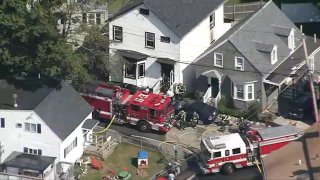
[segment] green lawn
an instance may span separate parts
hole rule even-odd
[[[120,143],[116,148],[112,155],[105,160],[105,166],[103,170],[99,171],[91,169],[87,172],[89,173],[82,177],[81,176],[81,180],[88,180],[86,179],[95,180],[101,180],[101,177],[108,174],[109,171],[112,170],[119,172],[124,169],[128,169],[132,176],[131,180],[145,180],[149,179],[154,175],[160,171],[164,169],[165,165],[164,163],[156,163],[163,159],[162,153],[143,148],[144,150],[149,152],[149,168],[145,169],[144,176],[137,176],[136,171],[137,155],[141,147],[125,143]]]

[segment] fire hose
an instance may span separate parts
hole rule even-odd
[[[107,127],[101,131],[97,132],[93,132],[93,134],[99,134],[103,133],[109,129],[115,119],[115,115],[114,115],[111,120]]]

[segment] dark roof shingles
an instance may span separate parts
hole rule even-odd
[[[35,111],[42,119],[55,133],[62,141],[69,136],[83,121],[92,111],[92,109],[90,106],[79,94],[71,85],[63,81],[35,110]]]

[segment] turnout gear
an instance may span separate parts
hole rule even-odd
[[[193,128],[195,128],[199,122],[200,120],[200,118],[197,112],[195,112],[194,111],[193,116],[191,120],[191,124]]]
[[[182,110],[181,110],[178,115],[178,119],[180,127],[180,129],[184,130],[186,127],[186,112]]]

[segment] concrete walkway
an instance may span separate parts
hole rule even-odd
[[[294,120],[286,119],[281,116],[277,118],[273,121],[273,122],[280,125],[291,125],[295,127],[298,131],[304,131],[309,128],[310,128],[310,125],[299,120],[298,122],[298,120]]]

